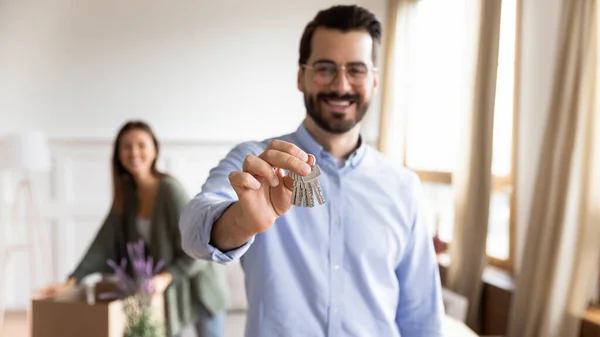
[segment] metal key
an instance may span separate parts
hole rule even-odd
[[[313,191],[316,195],[317,200],[321,205],[325,203],[325,199],[319,184],[318,179],[320,177],[321,173],[319,166],[313,165],[311,168],[311,173],[307,176],[302,176],[300,177],[310,192],[311,202],[314,197],[313,194]],[[312,204],[314,207],[314,200]],[[311,207],[313,206],[308,206]]]
[[[303,181],[304,195],[306,196],[305,201],[303,206],[306,207],[315,207],[313,190],[311,183],[307,183]]]
[[[295,205],[296,191],[296,182],[295,175],[293,172],[289,172],[289,177],[292,179],[293,183],[292,193],[291,200],[291,204],[294,205]]]
[[[296,174],[292,172],[288,175],[292,178],[293,182],[293,190],[292,195],[291,204],[298,207],[302,207],[303,203],[304,185],[302,179]]]
[[[318,182],[318,179],[321,174],[320,168],[316,165],[313,165],[308,176],[300,176],[292,172],[288,173],[293,182],[293,189],[292,193],[291,204],[298,207],[314,207],[315,203],[314,202],[315,194],[319,204],[325,204],[325,199]]]
[[[298,185],[297,192],[297,199],[296,206],[301,207],[303,207],[305,203],[306,196],[305,193],[304,184],[302,180],[298,178],[297,182],[297,187]],[[296,176],[299,178],[301,176]]]
[[[299,178],[298,177],[294,172],[290,172],[289,175],[291,179],[292,177],[293,183],[293,187],[291,200],[291,204],[295,206],[297,206],[299,194],[299,186],[298,182]]]

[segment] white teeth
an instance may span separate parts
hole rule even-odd
[[[348,106],[350,105],[350,101],[346,101],[346,100],[339,101],[329,100],[328,102],[330,105],[342,107]]]

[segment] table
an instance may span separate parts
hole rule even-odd
[[[446,336],[451,337],[480,337],[462,322],[453,318],[452,316],[445,315],[444,324],[444,332]]]

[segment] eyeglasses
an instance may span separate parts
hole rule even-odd
[[[320,85],[330,85],[338,75],[340,70],[344,72],[350,85],[364,85],[369,77],[370,71],[376,72],[377,68],[369,66],[363,63],[351,63],[347,65],[339,66],[332,62],[318,62],[310,66],[303,63],[302,67],[306,69],[311,69],[313,73],[313,80]]]

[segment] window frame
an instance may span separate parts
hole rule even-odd
[[[492,175],[492,192],[497,192],[505,190],[507,188],[511,188],[510,203],[509,232],[509,251],[508,258],[505,260],[499,259],[488,255],[487,258],[490,265],[512,272],[515,238],[515,214],[514,179],[514,175],[502,176]],[[420,170],[412,169],[419,177],[421,181],[429,183],[435,183],[447,185],[452,185],[452,173],[450,172]],[[447,245],[450,246],[452,243],[448,241]]]

